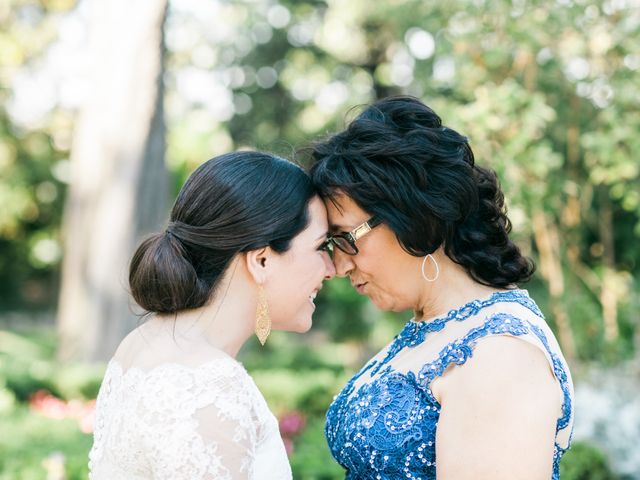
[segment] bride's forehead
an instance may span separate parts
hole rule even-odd
[[[299,234],[315,238],[325,235],[328,229],[328,224],[327,211],[325,206],[321,200],[318,198],[313,200],[309,203],[308,210],[308,223],[305,229]]]

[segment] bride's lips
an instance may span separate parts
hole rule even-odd
[[[316,306],[314,302],[315,298],[317,294],[317,291],[314,291],[308,298],[310,304],[312,305],[314,310],[315,310]]]
[[[319,291],[321,290],[322,286],[321,284],[320,286],[315,289],[309,296],[309,301],[312,305],[315,311],[316,306],[315,303],[315,299]]]

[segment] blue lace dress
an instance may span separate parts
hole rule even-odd
[[[563,396],[563,405],[557,421],[552,480],[559,479],[559,461],[569,446],[573,422],[573,387],[569,370],[554,336],[544,320],[541,312],[525,290],[511,290],[494,293],[488,298],[471,302],[443,317],[425,322],[409,321],[395,339],[364,366],[335,398],[328,411],[325,432],[333,456],[346,470],[346,479],[420,479],[436,479],[436,429],[441,407],[430,389],[431,381],[442,375],[449,366],[462,365],[472,356],[474,347],[484,338],[497,335],[513,336],[535,345],[543,351],[549,362]]]

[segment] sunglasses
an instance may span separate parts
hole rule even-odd
[[[364,236],[377,226],[382,223],[382,220],[378,217],[374,215],[366,221],[349,232],[340,233],[334,235],[330,235],[323,245],[322,248],[332,255],[335,247],[346,254],[352,256],[358,254],[359,251],[356,245],[356,241]]]

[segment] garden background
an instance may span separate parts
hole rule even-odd
[[[170,205],[186,176],[204,160],[233,149],[258,148],[305,162],[303,148],[313,140],[343,127],[354,114],[350,108],[394,93],[418,96],[442,115],[445,124],[469,136],[478,163],[497,170],[505,190],[516,241],[539,265],[534,279],[526,286],[544,311],[572,367],[578,395],[574,446],[562,462],[562,480],[640,478],[640,302],[638,276],[640,268],[640,0],[388,0],[379,2],[368,0],[0,0],[0,479],[86,479],[92,426],[92,407],[105,366],[118,341],[141,321],[126,295],[126,266],[135,243],[145,234],[163,227]],[[320,293],[313,331],[304,336],[275,332],[263,349],[254,339],[239,354],[279,417],[296,479],[338,479],[342,473],[330,456],[323,437],[323,415],[334,394],[363,362],[396,334],[409,314],[382,314],[355,293],[343,278],[330,281]]]

